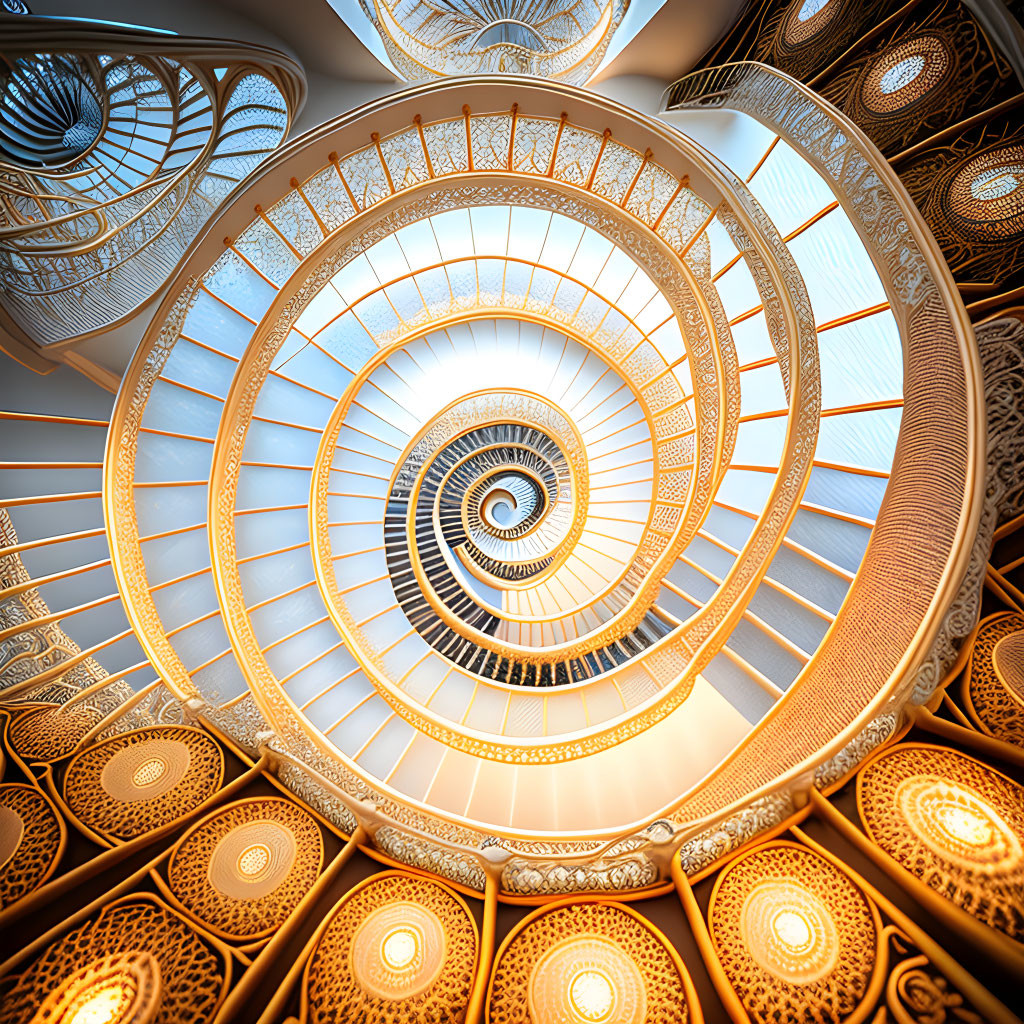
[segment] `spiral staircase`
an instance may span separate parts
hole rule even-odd
[[[756,0],[648,115],[586,87],[627,13],[626,5],[366,6],[399,77],[421,79],[288,139],[307,92],[299,62],[269,47],[16,14],[4,17],[0,168],[5,368],[0,667],[6,769],[1,794],[1,924],[28,928],[0,965],[0,1021],[72,1021],[98,992],[119,992],[109,1020],[510,1020],[549,1021],[930,1019],[956,1005],[971,1020],[1013,1021],[1024,839],[1019,662],[1024,623],[1020,434],[1024,214],[1019,27],[998,3]],[[138,344],[116,387],[82,355],[122,329]]]

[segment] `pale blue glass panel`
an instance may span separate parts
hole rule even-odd
[[[197,436],[212,438],[216,435],[223,406],[221,402],[183,389],[158,379],[154,384],[142,420],[142,426],[152,429],[184,433]]]
[[[736,445],[733,456],[733,463],[744,464],[778,466],[784,448],[787,425],[787,417],[772,417],[764,419],[742,423],[738,426]]]
[[[193,680],[203,693],[218,694],[221,702],[225,702],[244,693],[249,689],[246,680],[232,653],[228,653],[201,671],[192,675]]]
[[[347,521],[360,522],[376,521],[382,518],[384,513],[384,503],[377,499],[360,499],[347,497],[329,496],[327,500],[328,515],[331,522],[343,522]]]
[[[686,557],[720,580],[729,572],[735,562],[735,556],[704,538],[696,537],[690,542],[685,551]]]
[[[351,712],[340,725],[331,731],[330,736],[333,743],[344,753],[353,757],[384,721],[390,717],[393,713],[389,705],[380,696],[376,696]]]
[[[238,566],[246,606],[253,605],[274,597],[281,592],[282,584],[287,583],[291,588],[314,580],[314,572],[310,550],[306,547],[265,556]]]
[[[462,209],[439,214],[432,218],[432,224],[436,238],[444,260],[456,259],[475,252],[468,209]]]
[[[538,261],[542,245],[553,215],[546,211],[522,207],[512,207],[511,212],[508,251],[508,255],[533,262]]]
[[[763,508],[774,479],[771,474],[731,469],[725,474],[716,494],[716,499],[734,507],[758,513]]]
[[[741,260],[734,265],[717,281],[716,285],[728,319],[732,319],[761,304],[761,297],[745,261]]]
[[[773,682],[783,690],[787,689],[803,667],[803,662],[784,648],[766,632],[747,620],[742,620],[735,625],[728,641],[728,647],[750,665]]]
[[[837,462],[888,471],[891,466],[900,424],[902,410],[898,408],[887,410],[861,411],[847,414],[823,417],[820,423],[818,443],[815,454],[816,458],[828,462]]]
[[[779,367],[774,364],[765,367],[745,371],[740,375],[741,389],[741,416],[789,408]]]
[[[216,270],[204,278],[205,286],[222,300],[252,319],[258,321],[276,296],[277,290],[233,253],[228,253],[218,262]]]
[[[510,222],[510,208],[506,206],[473,207],[469,211],[474,243],[474,252],[481,254],[505,254],[507,250]]]
[[[723,653],[718,653],[702,673],[715,690],[719,693],[752,724],[756,723],[770,710],[774,703],[773,698],[766,692],[739,666],[734,663]]]
[[[749,605],[750,611],[806,652],[812,654],[820,644],[829,626],[828,621],[803,607],[791,598],[762,581]],[[802,596],[808,597],[800,589],[792,588]]]
[[[680,622],[684,622],[692,616],[699,609],[695,606],[663,585],[659,591],[656,606]]]
[[[308,337],[313,336],[325,326],[328,322],[342,313],[346,306],[345,302],[334,288],[329,284],[320,289],[307,303],[295,324],[296,328]]]
[[[318,698],[323,701],[331,701],[329,688],[344,687],[348,681],[345,677],[352,675],[359,665],[345,648],[332,649],[338,642],[337,633],[329,634],[326,629],[317,635],[322,638],[318,651],[303,659],[291,658],[291,668],[276,670],[279,679],[296,672],[285,685],[288,694],[300,707]],[[330,651],[314,661],[315,654]],[[268,658],[276,653],[277,647],[269,653]],[[307,666],[297,672],[301,666]]]
[[[236,501],[236,509],[260,508],[269,506],[301,504],[308,501],[310,476],[308,471],[251,466],[245,466],[240,471]]]
[[[657,115],[660,119],[701,144],[719,157],[738,174],[745,177],[752,171],[768,148],[775,136],[772,130],[747,114],[728,110],[727,109],[665,111]]]
[[[613,249],[612,242],[591,229],[587,229],[581,243],[567,268],[569,275],[591,286],[601,272]]]
[[[845,315],[866,309],[886,301],[886,293],[860,238],[844,211],[840,208],[829,213],[788,243],[790,251],[796,260],[810,297],[816,322],[820,325]]]
[[[177,634],[171,640],[173,647],[188,670],[192,670],[197,668],[226,651],[230,651],[230,643],[220,616],[218,615],[188,628]],[[229,653],[227,657],[233,660],[233,655]]]
[[[543,245],[539,261],[547,266],[562,269],[570,265],[579,247],[585,230],[583,225],[555,213],[552,218],[550,227]]]
[[[824,407],[837,407],[903,396],[903,356],[898,327],[891,312],[886,310],[868,317],[823,332],[818,337],[822,379],[822,400]]]
[[[321,395],[298,383],[272,375],[267,377],[254,406],[254,415],[285,422],[290,422],[322,429],[334,407],[334,401]]]
[[[377,352],[377,346],[364,327],[353,313],[349,312],[330,323],[316,338],[317,344],[325,349],[345,366],[356,372]]]
[[[249,617],[258,643],[265,648],[303,627],[327,615],[326,610],[315,583],[307,585],[295,593],[286,593],[298,585],[279,580],[278,592],[282,595],[261,608],[249,610]]]
[[[306,508],[279,510],[236,516],[234,525],[236,546],[236,554],[239,559],[303,542],[309,542],[308,515]]]
[[[135,470],[136,482],[205,480],[209,477],[213,445],[209,443],[147,433],[138,433]]]
[[[206,574],[153,592],[152,597],[165,632],[172,630],[219,608],[215,589],[210,575]]]
[[[636,265],[632,259],[620,249],[614,248],[594,286],[596,291],[603,295],[616,305],[621,305],[620,298],[634,276],[638,273]],[[648,297],[645,292],[644,298]]]
[[[413,634],[394,646],[380,657],[384,670],[390,679],[398,681],[432,649],[418,634]]]
[[[835,201],[835,196],[827,184],[805,159],[787,143],[780,139],[750,182],[749,187],[775,224],[781,236],[788,234]]]
[[[173,487],[157,489],[137,489],[134,495],[139,536],[144,536],[198,523],[205,523],[207,518],[207,487]]]
[[[677,321],[674,317],[651,334],[651,341],[666,362],[670,365],[683,358],[686,354],[683,338]]]
[[[709,262],[711,275],[717,274],[737,255],[738,251],[727,229],[717,217],[709,224],[704,233],[704,237],[709,247]]]
[[[843,577],[820,566],[798,552],[783,545],[774,557],[768,571],[770,577],[828,612],[836,613],[845,598],[849,585]]]
[[[424,219],[401,228],[396,234],[396,238],[404,254],[407,261],[411,267],[420,267],[441,262],[441,255],[429,220]]]
[[[237,365],[234,360],[194,344],[181,338],[174,346],[168,359],[160,373],[165,377],[218,395],[222,397],[226,395]]]
[[[372,245],[364,254],[366,259],[380,282],[390,281],[409,272],[410,268],[402,249],[393,235],[389,235]]]
[[[385,648],[411,628],[403,613],[398,608],[378,616],[361,627],[368,643],[380,649]]]
[[[703,528],[718,539],[738,550],[745,544],[749,537],[754,523],[753,519],[736,512],[715,506],[710,509]]]
[[[365,254],[360,254],[351,260],[332,278],[331,283],[344,300],[346,304],[350,305],[356,302],[370,291],[377,287],[381,282],[371,266]]]
[[[183,533],[144,542],[141,547],[146,568],[146,577],[150,585],[161,583],[210,566],[210,553],[206,531],[201,528]]]
[[[327,730],[361,701],[375,693],[373,685],[361,672],[347,679],[313,704],[305,713],[311,722],[320,730]]]
[[[413,727],[399,717],[395,716],[387,722],[367,748],[359,757],[359,762],[362,768],[376,778],[385,778],[390,770],[417,733]]]
[[[423,301],[414,279],[408,278],[388,285],[383,292],[402,320],[412,320],[420,313],[423,307]]]
[[[775,357],[776,353],[771,341],[763,312],[759,313],[736,325],[730,329],[740,365]]]
[[[858,568],[871,533],[869,528],[810,511],[799,509],[787,534],[788,538],[852,573]]]
[[[246,435],[244,454],[246,460],[301,465],[310,465],[314,462],[320,437],[317,433],[277,423],[251,420]]]
[[[383,291],[379,291],[369,296],[356,304],[354,308],[354,313],[363,324],[366,330],[375,339],[386,333],[398,330],[401,326],[401,322],[397,314]]]
[[[804,497],[807,502],[872,520],[877,516],[877,512],[888,483],[888,479],[857,474],[816,466],[812,471]]]
[[[679,588],[690,597],[704,604],[711,598],[717,589],[717,585],[705,575],[681,561],[677,561],[667,575],[667,580]]]

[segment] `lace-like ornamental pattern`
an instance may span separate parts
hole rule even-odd
[[[1024,938],[1024,788],[966,754],[941,747],[922,744],[903,744],[877,755],[858,773],[857,800],[862,823],[872,841],[910,873],[973,916],[1018,941]]]
[[[454,893],[438,883],[396,872],[375,876],[345,896],[336,907],[306,967],[303,1024],[342,1024],[429,1021],[448,1024],[462,1021],[473,980],[477,954],[477,931],[467,907]]]
[[[218,744],[200,730],[183,726],[163,726],[134,730],[88,748],[69,763],[64,780],[64,797],[73,814],[85,825],[115,842],[128,840],[176,820],[196,808],[221,787],[224,769],[223,754]]]
[[[28,1024],[50,994],[79,980],[83,969],[94,965],[98,975],[109,974],[110,956],[124,953],[137,962],[148,955],[155,961],[160,979],[165,979],[160,1002],[151,1024],[200,1024],[210,1020],[225,994],[227,984],[225,960],[212,946],[201,938],[184,920],[153,897],[131,896],[105,907],[100,914],[49,945],[24,972],[6,995],[0,1010],[0,1024]]]
[[[48,800],[31,785],[16,783],[10,783],[0,786],[0,908],[6,907],[41,885],[54,870],[63,845],[65,833],[63,824]]]
[[[6,24],[3,53],[6,70],[0,81],[0,271],[5,309],[30,339],[44,345],[110,328],[151,297],[164,283],[219,201],[281,142],[304,98],[305,84],[300,68],[284,55],[264,47],[152,33],[146,30],[90,24],[86,33],[78,23],[28,17]]]
[[[919,7],[874,36],[815,88],[863,129],[886,155],[892,156],[987,107],[993,106],[1015,91],[1010,66],[997,49],[991,46],[977,21],[964,5],[948,2]]]
[[[322,866],[323,848],[321,831],[312,817],[289,800],[274,798],[240,801],[213,813],[184,836],[173,852],[168,867],[168,882],[175,898],[204,925],[222,937],[232,941],[252,941],[266,936],[282,923],[314,883]]]
[[[551,1021],[585,1024],[589,1021],[615,1020],[635,1024],[645,1021],[683,1024],[690,1019],[688,980],[676,954],[640,915],[616,903],[580,903],[556,906],[526,918],[508,938],[497,956],[488,994],[488,1020],[493,1024],[546,1024]]]
[[[733,861],[722,871],[713,892],[708,913],[710,932],[727,977],[754,1021],[760,1024],[837,1024],[854,1011],[865,997],[877,961],[878,921],[871,905],[849,878],[817,854],[791,843],[775,843],[757,848]]]
[[[1018,746],[1024,746],[1024,701],[1021,694],[1004,680],[1015,665],[1020,665],[1019,645],[1024,636],[1024,617],[1013,612],[990,617],[981,624],[971,655],[968,672],[965,678],[963,692],[965,706],[983,732]],[[1019,670],[1010,679],[1019,678]]]
[[[464,0],[414,0],[408,4],[389,0],[361,0],[364,9],[378,31],[392,64],[409,81],[431,77],[499,72],[536,75],[582,85],[596,69],[629,5],[629,0],[485,0],[481,3],[469,3]]]

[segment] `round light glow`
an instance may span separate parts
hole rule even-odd
[[[981,847],[991,838],[992,830],[990,823],[980,814],[968,808],[946,805],[936,808],[935,818],[937,825],[953,839],[970,846]]]
[[[973,197],[978,200],[984,202],[995,200],[1011,194],[1024,184],[1024,165],[1018,166],[1007,166],[989,169],[978,174],[971,183],[971,192]]]
[[[807,21],[815,15],[826,6],[829,0],[805,0],[797,15],[797,20],[801,22]]]
[[[113,1024],[120,1019],[127,1000],[127,994],[120,984],[113,983],[106,985],[87,997],[74,1011],[66,1024]]]
[[[922,54],[913,54],[900,60],[884,72],[879,83],[879,88],[883,94],[890,95],[903,89],[916,79],[924,69],[926,61]]]
[[[571,980],[569,986],[569,998],[572,1007],[582,1020],[592,1024],[599,1024],[609,1019],[615,1004],[615,993],[611,980],[603,972],[593,968],[588,968],[577,973]]]
[[[139,765],[133,773],[132,780],[135,786],[141,788],[152,785],[162,778],[168,768],[166,762],[160,758],[150,758]]]
[[[253,844],[242,851],[238,859],[238,871],[244,876],[250,878],[259,874],[267,868],[271,858],[271,853],[267,846],[260,844]]]
[[[813,939],[813,930],[804,916],[793,910],[782,910],[773,917],[771,927],[775,937],[793,953],[798,953],[809,948]]]
[[[396,928],[386,935],[381,945],[381,956],[387,966],[394,970],[402,970],[409,967],[416,959],[419,946],[419,939],[415,932],[408,928]]]

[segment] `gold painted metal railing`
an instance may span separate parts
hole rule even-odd
[[[568,3],[545,0],[487,0],[481,5],[448,0],[438,3],[397,4],[388,0],[363,0],[363,5],[396,69],[410,82],[434,77],[499,72],[534,75],[582,85],[595,71],[628,7],[628,0],[574,0]]]
[[[106,330],[123,321],[160,289],[212,213],[237,184],[282,142],[305,98],[305,77],[295,61],[266,47],[161,34],[149,31],[28,17],[4,17],[0,111],[0,278],[3,288],[3,318],[18,341],[46,347]]]
[[[725,852],[729,843],[776,826],[793,808],[793,795],[817,768],[824,785],[848,772],[871,747],[892,734],[897,711],[883,707],[896,691],[901,702],[962,580],[968,559],[960,541],[974,534],[979,506],[981,464],[976,450],[981,431],[979,381],[965,317],[941,264],[889,170],[872,160],[870,147],[795,83],[765,70],[767,84],[783,92],[790,117],[817,117],[822,138],[845,138],[841,166],[859,169],[858,179],[833,178],[833,189],[871,251],[908,344],[911,394],[895,479],[897,497],[890,497],[879,515],[880,535],[827,642],[807,667],[796,692],[778,706],[725,765],[666,811],[667,821],[650,824],[639,836],[607,835],[548,842],[505,836],[511,858],[502,878],[508,891],[546,890],[570,866],[587,865],[564,884],[598,888],[601,878],[622,877],[628,886],[642,886],[666,872],[670,850],[683,843],[688,867]],[[371,824],[375,843],[396,858],[477,884],[479,848],[487,834],[384,791],[357,784],[349,767],[326,751],[322,738],[276,720],[273,748],[284,761],[280,776],[355,827],[362,801],[339,811],[343,792],[367,792],[387,824]],[[321,182],[342,183],[348,198],[347,212],[385,202],[414,182],[422,192],[435,186],[419,178],[405,156],[390,168],[381,154],[394,154],[402,130],[413,154],[424,139],[448,130],[448,153],[476,145],[479,129],[501,123],[503,144],[482,151],[509,166],[518,135],[536,122],[513,108],[511,115],[473,115],[464,107],[464,119],[435,120],[458,103],[447,95],[450,88],[417,90],[384,110],[363,113],[374,145],[341,160],[332,152],[329,165],[298,183],[293,203],[306,202]],[[247,694],[217,708],[196,696],[196,711],[247,749],[258,750],[265,721]],[[907,575],[910,602],[869,665],[863,661],[863,638],[878,632],[857,622],[891,606],[891,595],[876,583],[896,565]],[[109,472],[116,508],[131,509],[126,493],[132,479],[115,432]],[[932,358],[948,365],[947,393],[928,391],[914,368],[930,361],[918,347],[927,338]],[[187,298],[169,297],[150,335],[171,339],[187,313]],[[222,437],[214,453],[214,512],[229,519],[231,495],[216,486],[226,464],[244,466],[244,456],[221,461]],[[295,150],[274,161],[280,169],[308,176],[317,162]],[[558,172],[557,156],[571,133],[564,118],[550,127],[558,142],[542,163]],[[239,249],[263,260],[263,249],[252,247],[240,206],[233,223]],[[914,537],[934,527],[935,547],[906,549],[908,517],[918,524]],[[895,261],[886,226],[911,221],[909,233],[901,236],[902,261]],[[260,224],[270,223],[286,204],[270,207],[276,196],[250,194],[262,200]],[[343,123],[325,132],[322,147],[347,145]],[[116,544],[138,531],[115,515],[110,520]],[[596,153],[612,152],[611,133],[593,133]],[[232,628],[249,629],[231,590]],[[249,362],[270,349],[257,343],[235,378],[242,383]],[[942,461],[930,455],[928,437],[945,446]],[[794,135],[792,140],[816,157],[813,140]],[[681,181],[666,188],[664,204],[680,193]],[[257,644],[246,634],[240,645],[248,657]],[[636,154],[636,181],[650,159]],[[471,83],[474,88],[496,90],[496,80]],[[568,189],[550,178],[544,192]],[[789,308],[786,327],[792,331],[798,316]],[[423,110],[410,129],[403,116]],[[463,174],[482,170],[467,159],[469,169],[453,168]],[[379,179],[367,180],[369,165],[379,169]],[[932,419],[941,414],[945,424],[937,430]],[[458,201],[471,206],[467,187]],[[300,257],[299,241],[292,244],[296,264]],[[133,398],[127,391],[119,417]],[[593,118],[614,116],[602,109]],[[751,218],[749,231],[762,229]],[[283,700],[274,714],[287,712]]]

